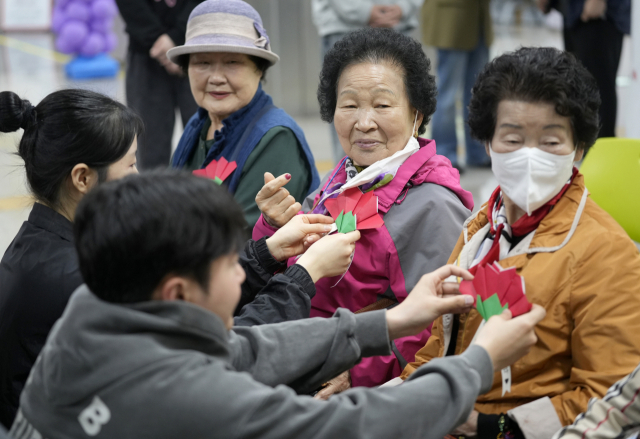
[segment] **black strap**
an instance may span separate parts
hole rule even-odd
[[[454,317],[451,336],[449,345],[445,356],[450,356],[455,355],[456,343],[460,324],[458,315],[455,315]]]

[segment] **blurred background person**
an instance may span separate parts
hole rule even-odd
[[[270,40],[263,26],[261,17],[253,7],[241,0],[207,0],[194,10],[187,25],[186,43],[169,51],[169,57],[186,72],[193,96],[200,108],[187,124],[172,160],[173,167],[194,170],[204,168],[214,160],[224,158],[229,162],[235,162],[237,167],[224,183],[243,209],[247,223],[253,227],[261,213],[254,199],[268,177],[288,173],[288,191],[295,199],[301,199],[317,188],[320,180],[311,151],[301,128],[285,111],[274,106],[271,97],[263,91],[261,83],[264,79],[267,69],[278,61],[280,57],[271,51]]]
[[[139,140],[138,162],[141,170],[169,166],[176,112],[178,108],[184,126],[197,110],[197,105],[191,93],[188,81],[179,67],[172,63],[166,56],[167,51],[175,46],[184,44],[187,21],[190,13],[202,0],[116,0],[121,15],[125,22],[129,40],[126,68],[126,88],[127,104],[141,116],[145,126],[145,133]]]
[[[600,92],[602,103],[600,110],[601,129],[597,137],[615,137],[615,132],[618,102],[616,91],[616,78],[622,51],[624,34],[630,34],[631,22],[631,0],[538,0],[538,5],[543,12],[547,12],[552,8],[559,10],[564,16],[564,38],[565,50],[574,54],[596,79]]]
[[[466,122],[468,118],[468,109],[472,88],[478,74],[489,59],[489,47],[493,40],[492,22],[489,8],[490,0],[461,1],[455,0],[426,0],[422,9],[423,18],[422,33],[424,45],[437,47],[437,71],[438,105],[432,121],[432,137],[436,142],[437,152],[449,159],[454,167],[461,171],[462,167],[458,155],[459,140],[456,133],[456,104],[459,93],[462,97],[464,128],[464,141],[466,149],[466,165],[474,167],[490,167],[490,160],[485,153],[484,147],[471,137],[469,127]]]
[[[312,0],[312,7],[313,21],[321,38],[321,54],[323,58],[336,42],[342,38],[346,33],[366,27],[391,28],[408,36],[418,25],[417,12],[424,0],[352,0],[348,1],[338,0]],[[339,141],[333,123],[331,123],[330,131],[331,135],[333,159],[336,164],[343,158],[345,154]]]

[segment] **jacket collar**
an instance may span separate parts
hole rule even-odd
[[[378,196],[378,201],[379,209],[385,214],[400,196],[403,190],[407,190],[418,182],[409,182],[419,169],[423,167],[428,160],[435,155],[435,142],[431,141],[426,142],[421,138],[420,149],[411,156],[401,165],[396,174],[390,183],[374,191],[376,196]]]
[[[447,159],[436,154],[435,141],[419,138],[420,149],[408,158],[399,168],[396,174],[390,183],[375,190],[375,194],[378,198],[379,211],[386,214],[394,203],[402,203],[403,195],[411,187],[425,183],[432,183],[440,185],[454,192],[469,210],[473,210],[473,199],[471,193],[461,188],[458,171],[453,168]],[[346,172],[342,161],[332,172],[332,176],[322,189],[324,193],[333,184],[346,182]]]
[[[379,198],[379,205],[384,213],[395,203],[400,204],[404,198],[403,194],[411,187],[427,183],[437,184],[448,189],[453,192],[467,209],[473,210],[473,198],[471,193],[463,189],[460,185],[460,176],[458,171],[452,167],[450,161],[444,157],[436,154],[436,144],[434,140],[417,138],[421,148],[401,165],[393,180],[387,185],[377,190],[376,194]]]
[[[59,236],[66,241],[73,242],[73,223],[63,216],[54,210],[40,203],[36,202],[33,207],[28,219],[28,222],[42,229]]]
[[[571,239],[580,221],[588,196],[588,191],[585,186],[582,174],[578,173],[567,191],[552,210],[542,220],[537,229],[522,240],[530,245],[519,245],[508,255],[515,256],[522,254],[530,254],[544,252],[554,252],[565,246]],[[465,223],[463,230],[465,238],[465,244],[469,242],[471,238],[488,224],[488,205],[485,203],[479,212]]]

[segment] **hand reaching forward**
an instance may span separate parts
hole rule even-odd
[[[272,226],[277,228],[282,227],[301,210],[301,204],[297,202],[283,186],[287,184],[291,179],[291,174],[285,174],[275,178],[271,173],[267,172],[264,176],[265,184],[256,196],[255,200],[266,222]]]
[[[404,301],[397,306],[387,312],[387,320],[390,338],[393,339],[417,334],[426,328],[437,318],[441,315],[451,313],[462,313],[469,312],[474,300],[469,296],[459,294],[459,284],[454,282],[444,282],[445,279],[452,275],[468,280],[474,279],[472,275],[467,271],[457,266],[447,265],[431,273],[424,275]]]
[[[266,242],[270,252],[275,259],[279,261],[283,261],[291,257],[296,256],[304,252],[309,245],[331,230],[332,218],[324,215],[306,214],[308,215],[297,215],[293,218],[281,228],[276,231],[274,235],[268,238]]]
[[[314,395],[314,399],[323,400],[327,400],[330,396],[334,394],[343,392],[351,388],[351,380],[350,371],[346,371],[334,378],[329,381],[324,388]]]
[[[535,326],[546,316],[545,308],[535,304],[528,313],[512,318],[511,312],[507,309],[501,314],[490,318],[478,334],[474,343],[484,348],[491,358],[496,372],[512,364],[520,358],[527,354],[531,347],[538,341],[534,331]]]
[[[325,236],[310,246],[308,250],[301,256],[297,263],[305,268],[315,284],[320,278],[337,276],[345,273],[351,264],[352,254],[355,248],[355,243],[361,236],[359,231],[355,231],[345,234],[341,233]]]

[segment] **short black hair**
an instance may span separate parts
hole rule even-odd
[[[210,264],[217,258],[240,250],[245,240],[245,222],[242,210],[226,189],[205,178],[197,177],[183,171],[161,170],[130,176],[101,185],[87,194],[79,203],[74,222],[74,233],[81,274],[91,291],[102,300],[115,303],[132,303],[149,300],[154,290],[166,275],[173,274],[192,278],[206,290],[209,279]]]
[[[35,107],[11,91],[0,92],[0,132],[12,132],[24,127],[24,132],[19,145],[18,153],[24,161],[27,180],[33,194],[37,200],[54,208],[59,206],[63,185],[75,165],[83,163],[97,171],[101,181],[106,180],[107,167],[121,159],[129,150],[135,138],[143,132],[143,122],[134,111],[122,104],[106,96],[92,91],[80,89],[64,89],[49,94]]]
[[[513,52],[503,54],[487,64],[479,75],[472,90],[472,95],[469,106],[469,118],[468,122],[472,136],[484,143],[490,142],[495,132],[498,106],[502,100],[516,100],[528,102],[537,102],[553,104],[558,115],[570,117],[575,147],[579,150],[587,149],[596,141],[600,126],[599,109],[601,102],[598,86],[594,78],[573,54],[553,48],[537,48],[525,47]]]
[[[435,112],[437,90],[434,76],[430,74],[430,61],[426,56],[419,42],[409,37],[390,29],[380,28],[365,28],[346,35],[333,46],[324,57],[317,94],[322,121],[332,123],[337,103],[337,86],[341,75],[348,66],[363,63],[378,63],[387,62],[400,68],[404,74],[404,82],[409,102],[424,116],[418,131],[420,135],[424,133],[431,116]]]
[[[271,65],[270,61],[264,58],[252,55],[247,55],[251,61],[255,64],[257,70],[261,72],[261,81],[266,82],[266,73],[268,69]],[[188,71],[190,56],[190,54],[185,54],[177,57],[175,62],[182,70],[184,74],[188,76]]]

